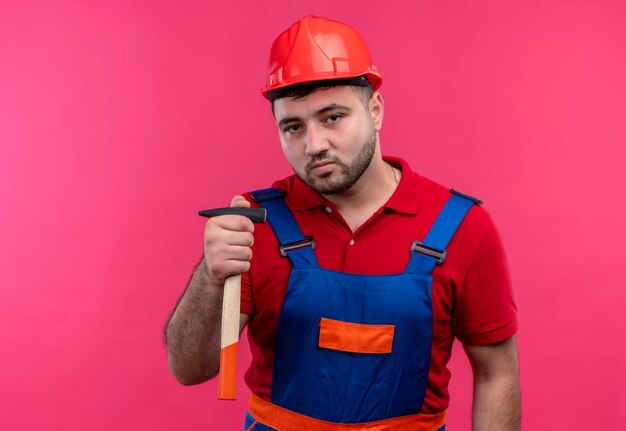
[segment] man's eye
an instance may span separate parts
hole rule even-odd
[[[290,125],[286,127],[285,126],[284,133],[296,133],[302,129],[302,126],[298,124],[293,124],[295,125]]]
[[[326,118],[326,122],[329,123],[333,123],[338,121],[338,120],[343,116],[338,114],[334,114],[327,117]]]

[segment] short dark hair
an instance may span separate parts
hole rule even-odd
[[[269,92],[269,98],[272,108],[272,112],[274,112],[274,101],[280,98],[290,98],[296,101],[304,100],[308,96],[316,91],[323,90],[338,86],[350,86],[356,91],[358,96],[361,100],[362,104],[367,108],[370,100],[374,92],[371,84],[365,75],[355,78],[328,80],[314,81],[297,84]]]

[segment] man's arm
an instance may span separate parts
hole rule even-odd
[[[169,366],[172,373],[181,384],[190,385],[204,382],[215,376],[219,370],[220,346],[220,333],[223,295],[223,286],[212,286],[209,281],[203,258],[194,270],[184,293],[166,324],[165,333]],[[240,332],[244,328],[250,318],[247,314],[240,314]]]
[[[519,431],[521,422],[521,409],[518,359],[515,335],[506,340],[496,344],[480,346],[465,345],[464,347],[472,366],[474,381],[473,424],[472,431]]]
[[[220,346],[220,332],[224,284],[226,277],[242,273],[249,270],[254,227],[250,220],[241,216],[226,215],[212,218],[207,221],[204,236],[204,256],[194,270],[186,289],[175,308],[166,325],[165,336],[170,370],[179,382],[186,385],[201,383],[215,376],[219,370]],[[242,196],[236,196],[230,206],[247,207],[251,206]],[[240,314],[240,333],[249,319],[248,315]]]

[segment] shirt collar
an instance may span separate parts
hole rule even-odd
[[[402,171],[402,175],[395,191],[385,205],[384,207],[393,211],[405,214],[414,215],[418,212],[420,200],[420,186],[419,188],[420,177],[417,173],[413,172],[407,162],[400,158],[388,156],[384,156],[383,160]]]
[[[413,215],[418,212],[420,196],[419,189],[420,176],[416,173],[412,171],[407,162],[400,158],[388,156],[382,158],[396,168],[400,169],[402,173],[398,186],[393,194],[384,206],[393,211],[405,214]],[[288,198],[290,206],[293,211],[300,211],[309,210],[327,204],[326,199],[321,195],[303,182],[296,175],[292,175],[288,180]]]
[[[289,178],[290,182],[287,199],[289,200],[290,208],[294,211],[302,211],[312,209],[326,204],[326,199],[312,188],[304,183],[298,176],[294,175]]]

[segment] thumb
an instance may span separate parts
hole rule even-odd
[[[248,208],[252,205],[241,195],[235,195],[231,201],[230,206],[231,207],[235,207]]]

